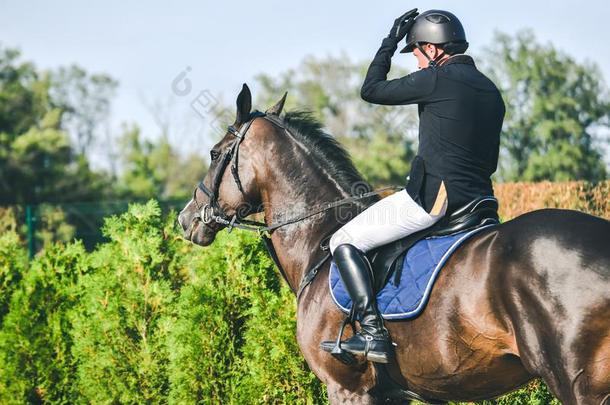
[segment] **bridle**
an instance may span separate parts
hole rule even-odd
[[[225,150],[220,159],[218,168],[213,178],[211,188],[208,188],[201,180],[194,191],[193,198],[197,211],[193,217],[190,227],[191,235],[197,220],[206,225],[215,222],[227,226],[230,233],[235,228],[257,232],[262,238],[271,256],[285,279],[288,280],[286,275],[278,259],[269,235],[276,229],[291,224],[299,222],[334,208],[376,195],[384,191],[392,190],[397,191],[403,187],[392,186],[379,189],[346,198],[311,209],[305,214],[267,225],[266,223],[250,220],[240,217],[238,210],[231,216],[226,213],[218,202],[218,194],[221,182],[227,167],[231,164],[231,173],[240,192],[245,195],[238,171],[238,164],[239,148],[248,130],[256,118],[263,118],[277,125],[289,134],[288,130],[278,116],[256,110],[250,113],[245,123],[237,130],[234,125],[228,126],[227,131],[236,138]],[[303,275],[297,295],[297,300],[305,287],[312,281],[320,267],[331,257],[329,252],[308,271]],[[201,205],[197,199],[197,190],[202,191],[209,199],[209,203]],[[328,251],[328,247],[320,243],[322,250]],[[328,239],[327,235],[322,240]]]
[[[249,230],[254,230],[259,231],[259,227],[264,227],[266,224],[260,222],[239,218],[237,211],[233,216],[229,216],[223,209],[218,201],[218,191],[227,167],[231,162],[231,172],[237,186],[241,193],[245,195],[238,171],[238,164],[239,148],[249,128],[257,117],[267,117],[267,114],[257,111],[253,111],[245,122],[238,131],[233,125],[228,126],[227,130],[236,138],[226,149],[222,156],[217,170],[213,178],[211,189],[206,186],[202,179],[199,183],[193,194],[193,200],[197,208],[197,211],[193,218],[193,224],[197,220],[202,221],[205,225],[214,222],[228,226],[230,232],[234,227]],[[203,205],[199,204],[196,195],[199,188],[209,199],[209,203]]]

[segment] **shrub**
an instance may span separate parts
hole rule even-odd
[[[11,297],[27,267],[27,253],[23,247],[16,232],[12,231],[5,231],[0,236],[0,325],[9,308],[9,302]]]
[[[170,402],[179,403],[297,403],[305,401],[319,403],[326,399],[319,382],[308,369],[297,347],[295,336],[295,297],[280,279],[260,240],[255,235],[243,232],[230,234],[219,234],[213,246],[204,249],[198,248],[196,259],[190,264],[196,269],[191,284],[183,288],[178,306],[176,326],[172,333],[170,374],[171,384]]]
[[[144,205],[132,205],[125,214],[106,219],[104,234],[110,241],[98,246],[94,253],[87,253],[80,243],[49,245],[30,263],[13,225],[5,227],[0,239],[0,403],[211,403],[327,403],[324,387],[307,368],[296,342],[295,297],[283,281],[257,235],[245,232],[220,233],[212,247],[201,248],[183,240],[175,226],[175,214],[163,219],[158,204],[152,201]],[[496,184],[503,219],[507,220],[523,212],[547,206],[578,209],[609,218],[610,182],[591,184],[573,183]],[[485,404],[558,404],[539,379],[522,388]]]
[[[167,264],[171,262],[172,248],[164,231],[166,227],[161,220],[159,205],[152,201],[144,205],[131,205],[125,215],[107,218],[103,232],[111,241],[100,246],[91,256],[93,271],[82,278],[81,284],[82,296],[78,306],[73,313],[73,355],[77,359],[78,387],[79,392],[88,402],[121,403],[164,403],[169,389],[167,371],[168,357],[166,340],[171,327],[172,304],[176,297],[172,286],[174,279]]]
[[[79,290],[76,285],[80,275],[88,271],[85,251],[80,243],[65,245],[52,245],[31,263],[10,301],[10,310],[4,319],[0,335],[0,403],[38,403],[42,402],[61,403],[74,403],[77,395],[74,389],[74,361],[71,355],[72,340],[70,336],[71,323],[69,317],[69,313],[79,300]]]

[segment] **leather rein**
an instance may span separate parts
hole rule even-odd
[[[376,195],[384,191],[403,189],[396,186],[387,187],[328,203],[310,210],[305,214],[293,217],[286,220],[268,225],[265,223],[246,219],[239,216],[238,212],[231,216],[226,213],[218,202],[218,193],[224,173],[229,165],[235,182],[241,193],[245,195],[238,171],[238,164],[239,148],[248,130],[256,118],[263,118],[278,126],[289,134],[288,130],[278,117],[256,110],[251,113],[245,123],[238,129],[233,125],[228,126],[227,131],[236,138],[232,144],[227,147],[220,160],[218,169],[213,178],[211,188],[207,187],[201,180],[193,194],[193,200],[197,208],[191,227],[192,228],[197,220],[207,224],[214,222],[227,226],[229,233],[234,228],[257,232],[264,241],[269,253],[286,281],[288,281],[287,276],[279,261],[275,250],[269,236],[274,230],[287,225],[299,222],[334,208]],[[309,271],[304,274],[297,292],[297,301],[306,286],[314,279],[318,271],[331,255],[328,251],[323,259],[316,263]],[[197,189],[201,190],[209,199],[209,203],[201,205],[196,199]],[[328,250],[328,246],[321,246],[321,250]]]

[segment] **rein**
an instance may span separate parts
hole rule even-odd
[[[219,168],[214,177],[210,189],[201,180],[193,194],[193,200],[198,210],[193,218],[193,225],[197,219],[205,224],[215,222],[227,226],[229,234],[235,228],[257,232],[264,242],[271,257],[279,269],[284,279],[288,280],[285,272],[281,265],[269,236],[274,230],[287,225],[297,223],[332,209],[358,201],[378,194],[382,192],[391,190],[398,191],[403,187],[393,186],[386,187],[339,200],[316,207],[305,214],[293,217],[286,220],[268,225],[265,223],[241,218],[237,212],[231,216],[224,211],[218,201],[218,191],[226,168],[231,162],[231,172],[237,186],[241,193],[245,195],[238,173],[238,161],[239,147],[251,125],[256,118],[263,118],[273,123],[288,132],[287,128],[275,117],[259,111],[253,111],[238,131],[232,124],[227,129],[236,139],[223,153]],[[297,293],[297,301],[306,286],[312,282],[322,265],[332,256],[329,252],[324,257],[303,275]],[[196,198],[197,189],[201,190],[210,200],[208,204],[200,205]],[[329,248],[321,246],[322,251]]]

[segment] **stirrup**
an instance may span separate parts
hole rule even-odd
[[[339,332],[334,345],[332,348],[328,345],[324,345],[325,342],[320,343],[320,347],[324,350],[331,353],[331,355],[343,363],[349,366],[356,365],[358,362],[355,356],[351,353],[345,350],[341,346],[341,339],[344,333],[345,328],[348,323],[351,327],[354,334],[356,333],[356,329],[351,316],[347,316],[342,322]]]

